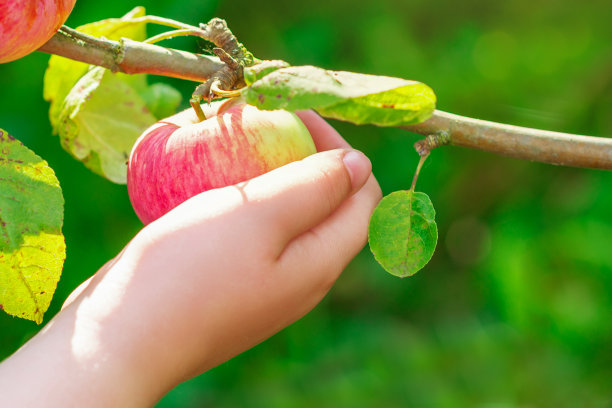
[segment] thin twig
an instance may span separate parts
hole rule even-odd
[[[612,170],[612,138],[585,136],[527,128],[474,119],[436,110],[430,119],[422,123],[404,127],[406,129],[419,134],[428,135],[446,131],[450,137],[450,144],[481,150],[510,157],[559,165]]]
[[[178,29],[198,29],[196,27],[174,20],[163,17],[161,17],[150,15],[140,17],[132,18],[126,21],[136,24],[145,23],[151,23]]]
[[[152,37],[147,38],[144,42],[149,44],[153,44],[161,41],[178,37],[185,36],[198,36],[199,30],[195,31],[191,29],[177,29],[179,30],[174,30],[161,33]]]
[[[200,24],[200,29],[204,32],[203,37],[213,43],[219,48],[223,49],[226,53],[245,67],[250,66],[260,61],[251,54],[242,43],[240,43],[227,26],[225,20],[218,18],[214,18],[205,24]]]

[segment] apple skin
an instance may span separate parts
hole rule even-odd
[[[0,63],[10,62],[26,55],[37,49],[50,39],[66,20],[72,10],[76,0],[0,0]]]
[[[142,134],[133,147],[128,164],[127,183],[128,193],[135,212],[144,224],[150,223],[191,197],[205,191],[242,182],[294,161],[300,160],[316,152],[315,145],[307,128],[295,114],[283,110],[263,111],[245,103],[230,104],[225,110],[222,106],[216,115],[198,123],[182,126],[172,123],[160,121]]]

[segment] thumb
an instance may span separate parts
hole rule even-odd
[[[248,207],[249,215],[263,224],[261,230],[272,231],[282,248],[295,237],[309,230],[323,221],[344,201],[363,186],[371,174],[371,163],[363,153],[352,149],[337,149],[314,154],[300,161],[291,163],[239,185],[251,203],[257,203]]]

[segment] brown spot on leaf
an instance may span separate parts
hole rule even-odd
[[[15,140],[8,132],[0,130],[0,140],[4,141],[5,140],[11,141]]]
[[[393,104],[384,104],[383,103],[382,108],[389,109],[394,109],[395,107],[395,105]]]
[[[259,94],[257,98],[261,105],[262,104],[265,102],[265,95],[261,94]]]

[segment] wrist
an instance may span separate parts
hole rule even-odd
[[[139,373],[137,365],[111,342],[105,342],[101,336],[102,331],[99,323],[79,315],[79,307],[69,307],[58,314],[46,327],[19,350],[0,365],[0,406],[58,406],[67,407],[150,406],[154,404],[164,391],[154,388],[149,382],[151,375],[145,377]]]

